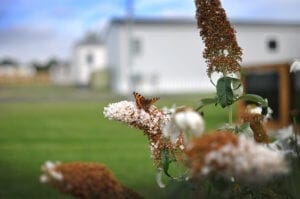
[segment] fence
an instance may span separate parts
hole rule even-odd
[[[17,75],[1,75],[0,73],[0,86],[13,85],[49,85],[51,81],[50,82],[50,78],[49,73],[41,72],[38,73],[32,76]]]

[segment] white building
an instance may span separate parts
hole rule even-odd
[[[167,93],[190,92],[205,92],[214,90],[207,77],[205,61],[202,56],[204,45],[200,37],[195,20],[185,19],[135,19],[132,28],[128,27],[128,22],[124,19],[113,19],[110,24],[107,35],[108,64],[110,67],[111,73],[111,85],[114,92],[119,93],[126,94],[135,90],[145,93]],[[234,22],[239,45],[243,48],[243,65],[257,65],[278,63],[290,61],[300,56],[300,24],[263,23],[241,22]],[[131,50],[129,54],[129,38],[131,38]]]
[[[58,65],[55,65],[51,67],[49,72],[51,81],[53,84],[60,85],[71,85],[75,84],[74,77],[71,76],[71,72],[72,70],[71,66],[68,62],[62,63],[64,62],[59,62]]]
[[[72,81],[74,84],[85,86],[89,84],[91,79],[92,73],[103,70],[107,67],[106,50],[104,43],[97,34],[88,34],[86,38],[76,44],[73,50],[72,63],[70,72]]]
[[[12,78],[17,77],[33,77],[36,73],[36,72],[35,68],[29,66],[24,64],[20,65],[8,64],[0,64],[0,77],[8,77]]]

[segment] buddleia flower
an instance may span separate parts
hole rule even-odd
[[[242,51],[237,42],[235,32],[228,19],[227,18],[225,11],[222,7],[220,0],[195,0],[196,10],[196,16],[198,27],[200,30],[200,35],[204,41],[205,47],[203,55],[206,60],[207,66],[207,71],[209,78],[213,72],[221,72],[225,76],[232,73],[239,73],[241,68],[240,63],[242,60]]]
[[[161,159],[163,150],[167,150],[172,153],[176,153],[182,151],[182,145],[183,141],[181,137],[177,139],[172,143],[169,139],[166,139],[163,135],[163,126],[171,120],[170,116],[167,112],[160,109],[153,105],[151,105],[147,111],[138,107],[135,102],[131,101],[120,101],[122,102],[112,103],[105,107],[103,113],[106,118],[113,120],[119,121],[125,123],[131,127],[133,127],[143,131],[148,138],[151,152],[151,155],[154,160],[156,166],[159,167],[162,165]]]
[[[192,177],[200,178],[204,176],[219,175],[229,180],[233,178],[239,181],[247,183],[261,183],[270,180],[274,176],[287,174],[289,170],[287,162],[282,154],[252,140],[243,136],[238,136],[231,132],[226,132],[217,132],[206,134],[199,138],[194,139],[191,143],[190,147],[185,151],[187,156],[187,164],[191,171]]]
[[[87,199],[91,198],[100,199],[105,198],[126,199],[133,198],[138,199],[142,198],[140,195],[128,188],[121,185],[110,170],[103,164],[91,163],[76,162],[68,163],[64,163],[47,161],[42,167],[42,171],[43,173],[40,178],[41,183],[50,185],[54,188],[58,189],[60,192],[68,194],[81,199]]]

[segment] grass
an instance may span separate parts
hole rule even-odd
[[[72,97],[80,94],[73,94],[76,90],[70,88],[66,89],[40,88],[10,88],[1,90],[0,97],[0,180],[0,198],[67,198],[49,187],[39,183],[40,167],[47,160],[58,160],[63,162],[80,161],[105,163],[123,184],[137,191],[147,198],[165,198],[168,190],[158,188],[155,181],[155,170],[151,161],[146,138],[141,132],[116,122],[105,119],[102,115],[103,107],[111,101],[118,99],[111,96],[109,100],[89,91],[78,91],[89,94],[79,100],[72,99],[67,93],[72,93]],[[208,129],[215,128],[219,124],[227,120],[226,111],[219,108],[211,107],[204,111]],[[200,96],[196,95],[186,96],[165,96],[157,103],[159,107],[166,105],[171,106],[174,102],[178,105],[186,104],[195,105]],[[22,100],[22,91],[27,100]],[[37,91],[41,90],[40,96]],[[60,97],[62,94],[66,98]]]

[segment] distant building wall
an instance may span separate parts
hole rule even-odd
[[[81,45],[83,46],[78,46],[74,49],[73,58],[73,67],[72,75],[75,83],[81,85],[88,85],[90,80],[91,76],[92,73],[98,70],[104,69],[106,66],[106,50],[104,46],[96,45]]]
[[[27,65],[21,65],[17,66],[11,65],[0,65],[0,85],[10,85],[31,84],[48,84],[49,82],[49,78],[47,75],[39,73],[36,72],[35,68],[31,67]]]
[[[49,73],[51,81],[54,85],[73,85],[74,83],[72,79],[71,72],[71,66],[68,64],[59,64],[59,65],[51,67]]]
[[[141,92],[156,93],[200,92],[209,92],[214,90],[206,74],[206,63],[202,56],[204,46],[195,22],[191,20],[137,20],[132,30],[132,62],[128,66],[128,29],[125,20],[113,20],[109,29],[107,43],[109,67],[111,67],[112,87],[115,92],[126,94],[133,90],[137,90]],[[296,57],[300,57],[300,25],[261,24],[247,23],[236,23],[237,37],[239,43],[243,49],[244,54],[243,59],[243,65],[264,64],[277,63],[289,61]],[[130,75],[134,77],[133,87],[130,87]]]
[[[260,24],[237,24],[236,27],[238,41],[240,45],[243,49],[243,65],[259,65],[276,63],[281,63],[289,61],[293,61],[293,59],[300,56],[300,25]]]
[[[127,52],[128,46],[128,36],[127,31],[128,30],[123,27],[114,26],[116,27],[111,28],[107,37],[107,49],[109,73],[110,85],[111,89],[117,93],[124,93],[128,91],[129,89],[129,83],[128,79],[129,75],[128,64],[128,50]]]
[[[133,38],[134,42],[138,43],[139,52],[133,57],[132,66],[133,75],[134,73],[140,81],[137,80],[136,89],[144,90],[146,92],[178,92],[207,91],[211,90],[212,88],[206,75],[205,61],[201,59],[203,47],[199,38],[197,30],[183,24],[184,25],[174,25],[166,26],[162,25],[150,26],[138,26],[134,29]]]

